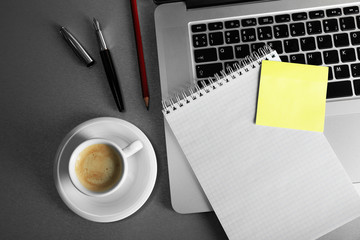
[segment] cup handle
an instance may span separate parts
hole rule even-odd
[[[131,156],[143,148],[143,145],[141,141],[137,140],[127,146],[123,149],[122,150],[125,157],[126,158]]]

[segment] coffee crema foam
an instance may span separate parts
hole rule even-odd
[[[115,149],[111,146],[104,144],[95,144],[88,147],[81,151],[76,160],[75,166],[75,170],[77,177],[82,185],[86,188],[91,191],[98,192],[103,192],[108,190],[112,188],[119,180],[122,174],[122,164],[121,157]]]

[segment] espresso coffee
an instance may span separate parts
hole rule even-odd
[[[91,191],[98,192],[104,192],[110,189],[120,180],[123,170],[123,166],[121,158],[119,154],[112,146],[104,144],[94,144],[87,147],[81,151],[76,160],[75,169],[76,175],[82,185],[86,188]]]

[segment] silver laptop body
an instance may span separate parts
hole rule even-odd
[[[155,12],[155,22],[162,96],[164,100],[174,96],[174,94],[195,83],[196,73],[194,67],[192,39],[189,26],[200,21],[210,22],[215,19],[227,20],[226,19],[258,17],[304,10],[328,8],[332,6],[336,7],[340,4],[344,6],[360,6],[359,1],[343,0],[280,0],[276,1],[262,1],[189,9],[184,2],[178,2],[159,5]],[[327,100],[326,111],[325,134],[348,174],[353,183],[360,182],[360,98],[354,97],[350,99],[342,98],[335,100]],[[212,211],[211,207],[172,132],[165,120],[165,128],[171,198],[173,209],[179,213],[190,213]]]

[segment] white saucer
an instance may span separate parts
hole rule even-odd
[[[125,218],[136,212],[148,199],[154,187],[157,174],[157,165],[155,152],[150,142],[144,133],[131,123],[115,118],[106,117],[89,120],[79,125],[68,134],[66,136],[60,145],[55,158],[54,174],[56,187],[61,197],[67,206],[78,215],[86,219],[97,222],[111,222],[120,220]],[[68,171],[68,165],[71,153],[81,142],[93,138],[105,138],[117,143],[120,147],[124,147],[134,141],[139,139],[145,147],[129,158],[129,176],[119,190],[107,196],[101,197],[90,197],[78,191],[72,183]]]

